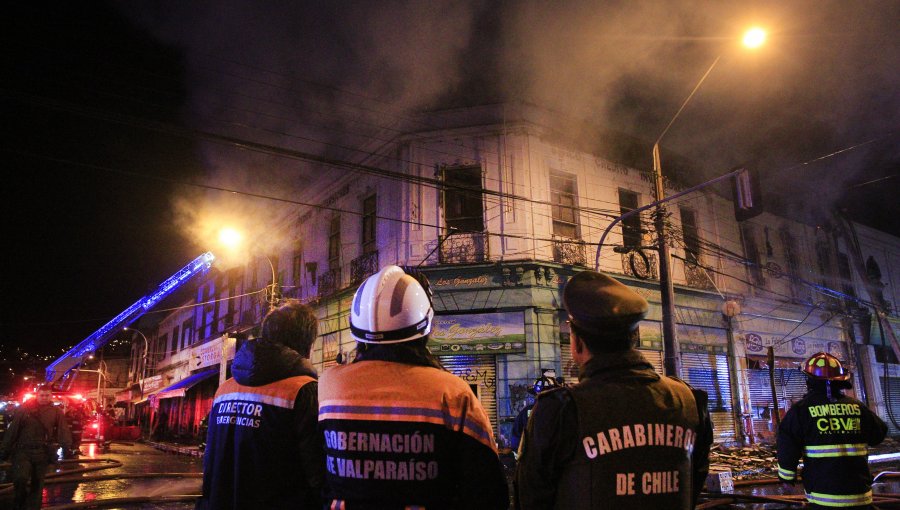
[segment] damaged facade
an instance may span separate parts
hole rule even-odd
[[[448,369],[468,382],[488,412],[502,447],[506,443],[515,415],[528,403],[527,387],[547,369],[573,383],[578,375],[568,351],[568,335],[560,290],[574,273],[596,265],[640,293],[650,302],[650,313],[640,326],[640,349],[661,373],[663,349],[655,231],[650,216],[635,217],[614,227],[598,254],[597,242],[614,217],[654,201],[652,175],[566,139],[550,126],[560,121],[548,112],[526,105],[499,105],[442,112],[417,119],[416,128],[352,162],[356,170],[322,168],[321,175],[296,201],[320,205],[290,212],[275,228],[292,233],[295,243],[269,255],[281,295],[307,301],[318,309],[320,339],[313,347],[312,362],[321,371],[354,351],[348,323],[350,300],[360,282],[387,264],[418,267],[430,277],[437,316],[430,346]],[[891,358],[887,379],[875,376],[883,368],[870,329],[864,337],[851,309],[859,309],[859,279],[849,271],[843,234],[767,214],[737,223],[730,200],[710,191],[699,191],[670,203],[667,236],[672,247],[676,326],[683,379],[708,392],[718,442],[773,440],[773,412],[783,412],[806,391],[797,363],[817,351],[829,351],[851,366],[857,395],[884,414],[894,408],[900,420],[900,366]],[[144,404],[180,433],[197,434],[219,379],[219,362],[233,358],[234,346],[223,339],[253,337],[267,306],[265,294],[251,294],[271,283],[270,265],[262,257],[247,266],[225,272],[213,271],[198,289],[194,306],[172,313],[153,333],[153,367],[135,368],[134,380],[159,377],[158,391]],[[880,256],[887,300],[896,304],[898,240],[879,234],[889,248]],[[767,351],[772,346],[778,410],[773,410]],[[180,393],[166,390],[193,376]],[[849,297],[838,299],[825,288],[838,290]],[[896,408],[882,404],[896,397]]]

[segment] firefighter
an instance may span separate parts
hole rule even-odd
[[[516,475],[517,507],[524,510],[547,509],[692,509],[706,478],[712,433],[705,392],[693,390],[682,381],[659,375],[635,347],[638,336],[638,325],[648,311],[648,304],[644,298],[613,278],[594,271],[582,271],[571,278],[563,290],[563,304],[569,317],[572,358],[580,367],[579,384],[540,392],[525,431]]]
[[[777,439],[778,477],[784,482],[795,483],[797,479],[797,468],[800,458],[804,459],[802,480],[810,506],[816,508],[870,508],[873,500],[872,479],[868,466],[868,446],[875,446],[883,440],[887,431],[885,423],[858,400],[842,394],[842,390],[851,388],[850,374],[836,357],[820,351],[804,362],[801,368],[806,377],[808,393],[788,410],[779,427]]]
[[[36,389],[34,398],[21,406],[17,411],[0,447],[0,461],[12,456],[12,479],[14,486],[14,501],[13,508],[17,510],[35,510],[40,508],[44,479],[49,465],[58,461],[57,448],[62,447],[64,452],[71,447],[71,436],[63,411],[52,403],[52,391],[50,385],[41,385]]]
[[[534,401],[524,407],[517,415],[514,422],[511,435],[511,447],[517,457],[522,435],[524,431],[529,417],[534,406]],[[527,390],[531,395],[538,396],[542,391],[562,386],[555,377],[542,376],[535,380],[531,388]]]
[[[317,319],[312,308],[290,299],[287,303],[269,312],[263,320],[261,338],[245,342],[236,353],[232,368],[233,376],[220,385],[214,398],[208,421],[207,443],[204,452],[202,494],[196,505],[197,510],[266,509],[320,509],[324,469],[321,439],[316,430],[318,409],[316,373],[309,360],[311,347],[317,336]]]
[[[64,450],[64,458],[69,459],[77,458],[80,454],[80,447],[83,436],[85,416],[81,404],[71,400],[66,406],[65,411],[65,415],[71,432],[72,438],[71,448]]]
[[[419,273],[412,276],[399,267],[390,265],[366,279],[356,292],[350,307],[350,331],[357,344],[353,363],[333,367],[323,373],[320,383],[319,427],[324,436],[326,457],[326,503],[330,508],[348,510],[383,510],[416,508],[439,509],[508,509],[508,490],[487,414],[467,384],[444,369],[426,347],[434,316],[427,279]]]

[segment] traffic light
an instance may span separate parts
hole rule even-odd
[[[733,202],[735,217],[737,221],[743,221],[755,217],[763,211],[761,194],[759,189],[758,176],[757,171],[746,168],[741,168],[736,174],[733,181]]]

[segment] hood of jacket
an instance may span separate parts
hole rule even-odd
[[[290,377],[305,375],[313,377],[318,377],[316,371],[308,359],[288,347],[262,339],[246,341],[236,354],[232,368],[233,376],[238,383],[247,386],[260,386]]]

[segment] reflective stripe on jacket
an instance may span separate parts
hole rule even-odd
[[[313,508],[311,501],[318,503],[318,488],[312,488],[300,467],[303,454],[298,436],[296,413],[316,414],[316,387],[314,378],[309,376],[294,376],[257,387],[245,386],[230,378],[218,388],[208,420],[207,447],[204,459],[204,499],[198,507],[214,509],[273,508]],[[294,409],[298,400],[304,403],[305,409]],[[308,397],[298,399],[299,393],[311,391]],[[314,428],[309,434],[315,434]]]
[[[349,510],[376,508],[381,510],[412,508],[436,509],[477,508],[506,508],[508,504],[506,484],[496,451],[491,425],[484,410],[466,383],[450,373],[433,367],[378,360],[363,360],[349,365],[332,367],[323,374],[319,388],[319,427],[325,439],[326,463],[326,500],[334,507]]]
[[[887,431],[886,425],[860,401],[840,394],[833,400],[829,400],[823,391],[811,391],[789,409],[780,425],[777,439],[778,477],[785,481],[795,481],[798,462],[803,458],[802,478],[809,502],[817,505],[831,507],[845,507],[864,506],[872,503],[871,485],[872,481],[867,461],[868,447],[876,445],[882,441]]]

